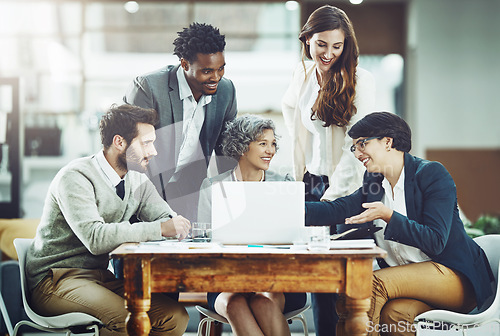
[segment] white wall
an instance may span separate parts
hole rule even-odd
[[[500,142],[500,4],[500,0],[414,0],[410,3],[409,14],[407,76],[407,119],[411,124],[414,135],[414,155],[424,156],[427,148],[500,148]]]

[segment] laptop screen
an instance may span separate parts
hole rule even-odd
[[[219,242],[227,244],[290,244],[298,238],[304,225],[305,198],[304,193],[304,182],[280,181],[246,182],[223,181],[212,184],[212,230],[213,240]]]

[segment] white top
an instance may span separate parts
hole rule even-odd
[[[185,77],[184,70],[180,66],[176,73],[179,85],[179,91],[180,99],[183,103],[183,141],[180,148],[177,164],[177,167],[182,167],[191,162],[199,160],[203,158],[203,153],[199,141],[199,137],[205,118],[205,106],[211,102],[212,96],[210,95],[202,95],[197,103],[195,99]]]
[[[357,108],[357,112],[345,127],[332,126],[324,128],[324,136],[321,132],[317,138],[321,143],[317,152],[311,152],[313,138],[302,120],[302,113],[310,113],[311,106],[305,107],[301,102],[310,99],[308,95],[317,90],[316,70],[315,62],[307,61],[304,68],[301,62],[298,64],[289,87],[282,100],[282,111],[286,125],[292,138],[292,145],[294,176],[296,180],[301,181],[306,170],[309,166],[313,169],[318,166],[318,172],[326,170],[323,175],[328,175],[330,186],[323,195],[322,200],[331,200],[348,195],[361,187],[363,174],[365,170],[363,166],[350,151],[352,140],[347,134],[352,125],[369,113],[374,112],[373,108],[375,101],[375,82],[372,74],[358,66],[357,71],[356,95],[354,103]],[[316,166],[317,157],[320,157],[320,162]],[[306,112],[302,110],[306,108]]]
[[[379,247],[387,251],[386,263],[390,266],[398,266],[413,263],[431,260],[427,255],[418,248],[392,241],[384,239],[384,233],[387,223],[380,219],[373,221],[376,226],[383,227],[383,229],[375,233],[375,238]],[[405,197],[404,181],[405,177],[404,169],[403,169],[393,191],[388,180],[385,177],[382,182],[382,186],[385,192],[382,202],[384,205],[397,212],[405,216],[407,215]],[[391,196],[394,191],[394,198]]]
[[[92,162],[100,174],[110,187],[111,187],[115,190],[116,187],[122,180],[116,171],[112,167],[106,159],[102,150],[96,154],[92,158]],[[123,178],[125,179],[126,174]]]
[[[318,83],[316,71],[315,70],[307,80],[308,82],[306,85],[304,95],[299,100],[299,106],[301,113],[301,121],[308,132],[307,151],[306,149],[305,163],[307,171],[315,175],[329,175],[329,169],[326,164],[326,160],[321,159],[326,156],[326,142],[327,140],[326,129],[323,125],[323,121],[316,119],[311,121],[312,108],[318,96],[321,87]]]

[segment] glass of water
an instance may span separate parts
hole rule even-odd
[[[307,246],[308,250],[313,251],[328,251],[330,248],[330,226],[311,226],[306,228],[307,230]]]
[[[192,233],[191,235],[193,242],[210,242],[212,237],[212,230],[211,223],[205,222],[192,222]]]

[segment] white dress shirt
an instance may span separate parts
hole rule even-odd
[[[387,223],[379,218],[373,222],[377,226],[384,228],[375,233],[375,238],[379,247],[387,251],[386,263],[390,266],[398,266],[406,264],[431,260],[427,255],[418,248],[392,241],[384,239],[384,233]],[[393,191],[388,180],[384,177],[382,183],[385,193],[382,199],[383,204],[393,210],[405,216],[407,215],[404,186],[405,172],[404,174],[404,167]]]
[[[185,77],[184,70],[180,66],[176,73],[179,85],[179,92],[180,98],[183,103],[183,141],[180,148],[177,164],[177,170],[189,163],[203,159],[203,152],[199,142],[199,138],[205,118],[205,106],[211,102],[212,96],[210,95],[202,95],[197,103]]]
[[[116,187],[122,180],[118,174],[109,163],[105,157],[102,149],[101,151],[94,155],[92,159],[92,162],[108,185],[114,189],[112,190],[116,190]],[[125,179],[125,175],[123,179]]]

